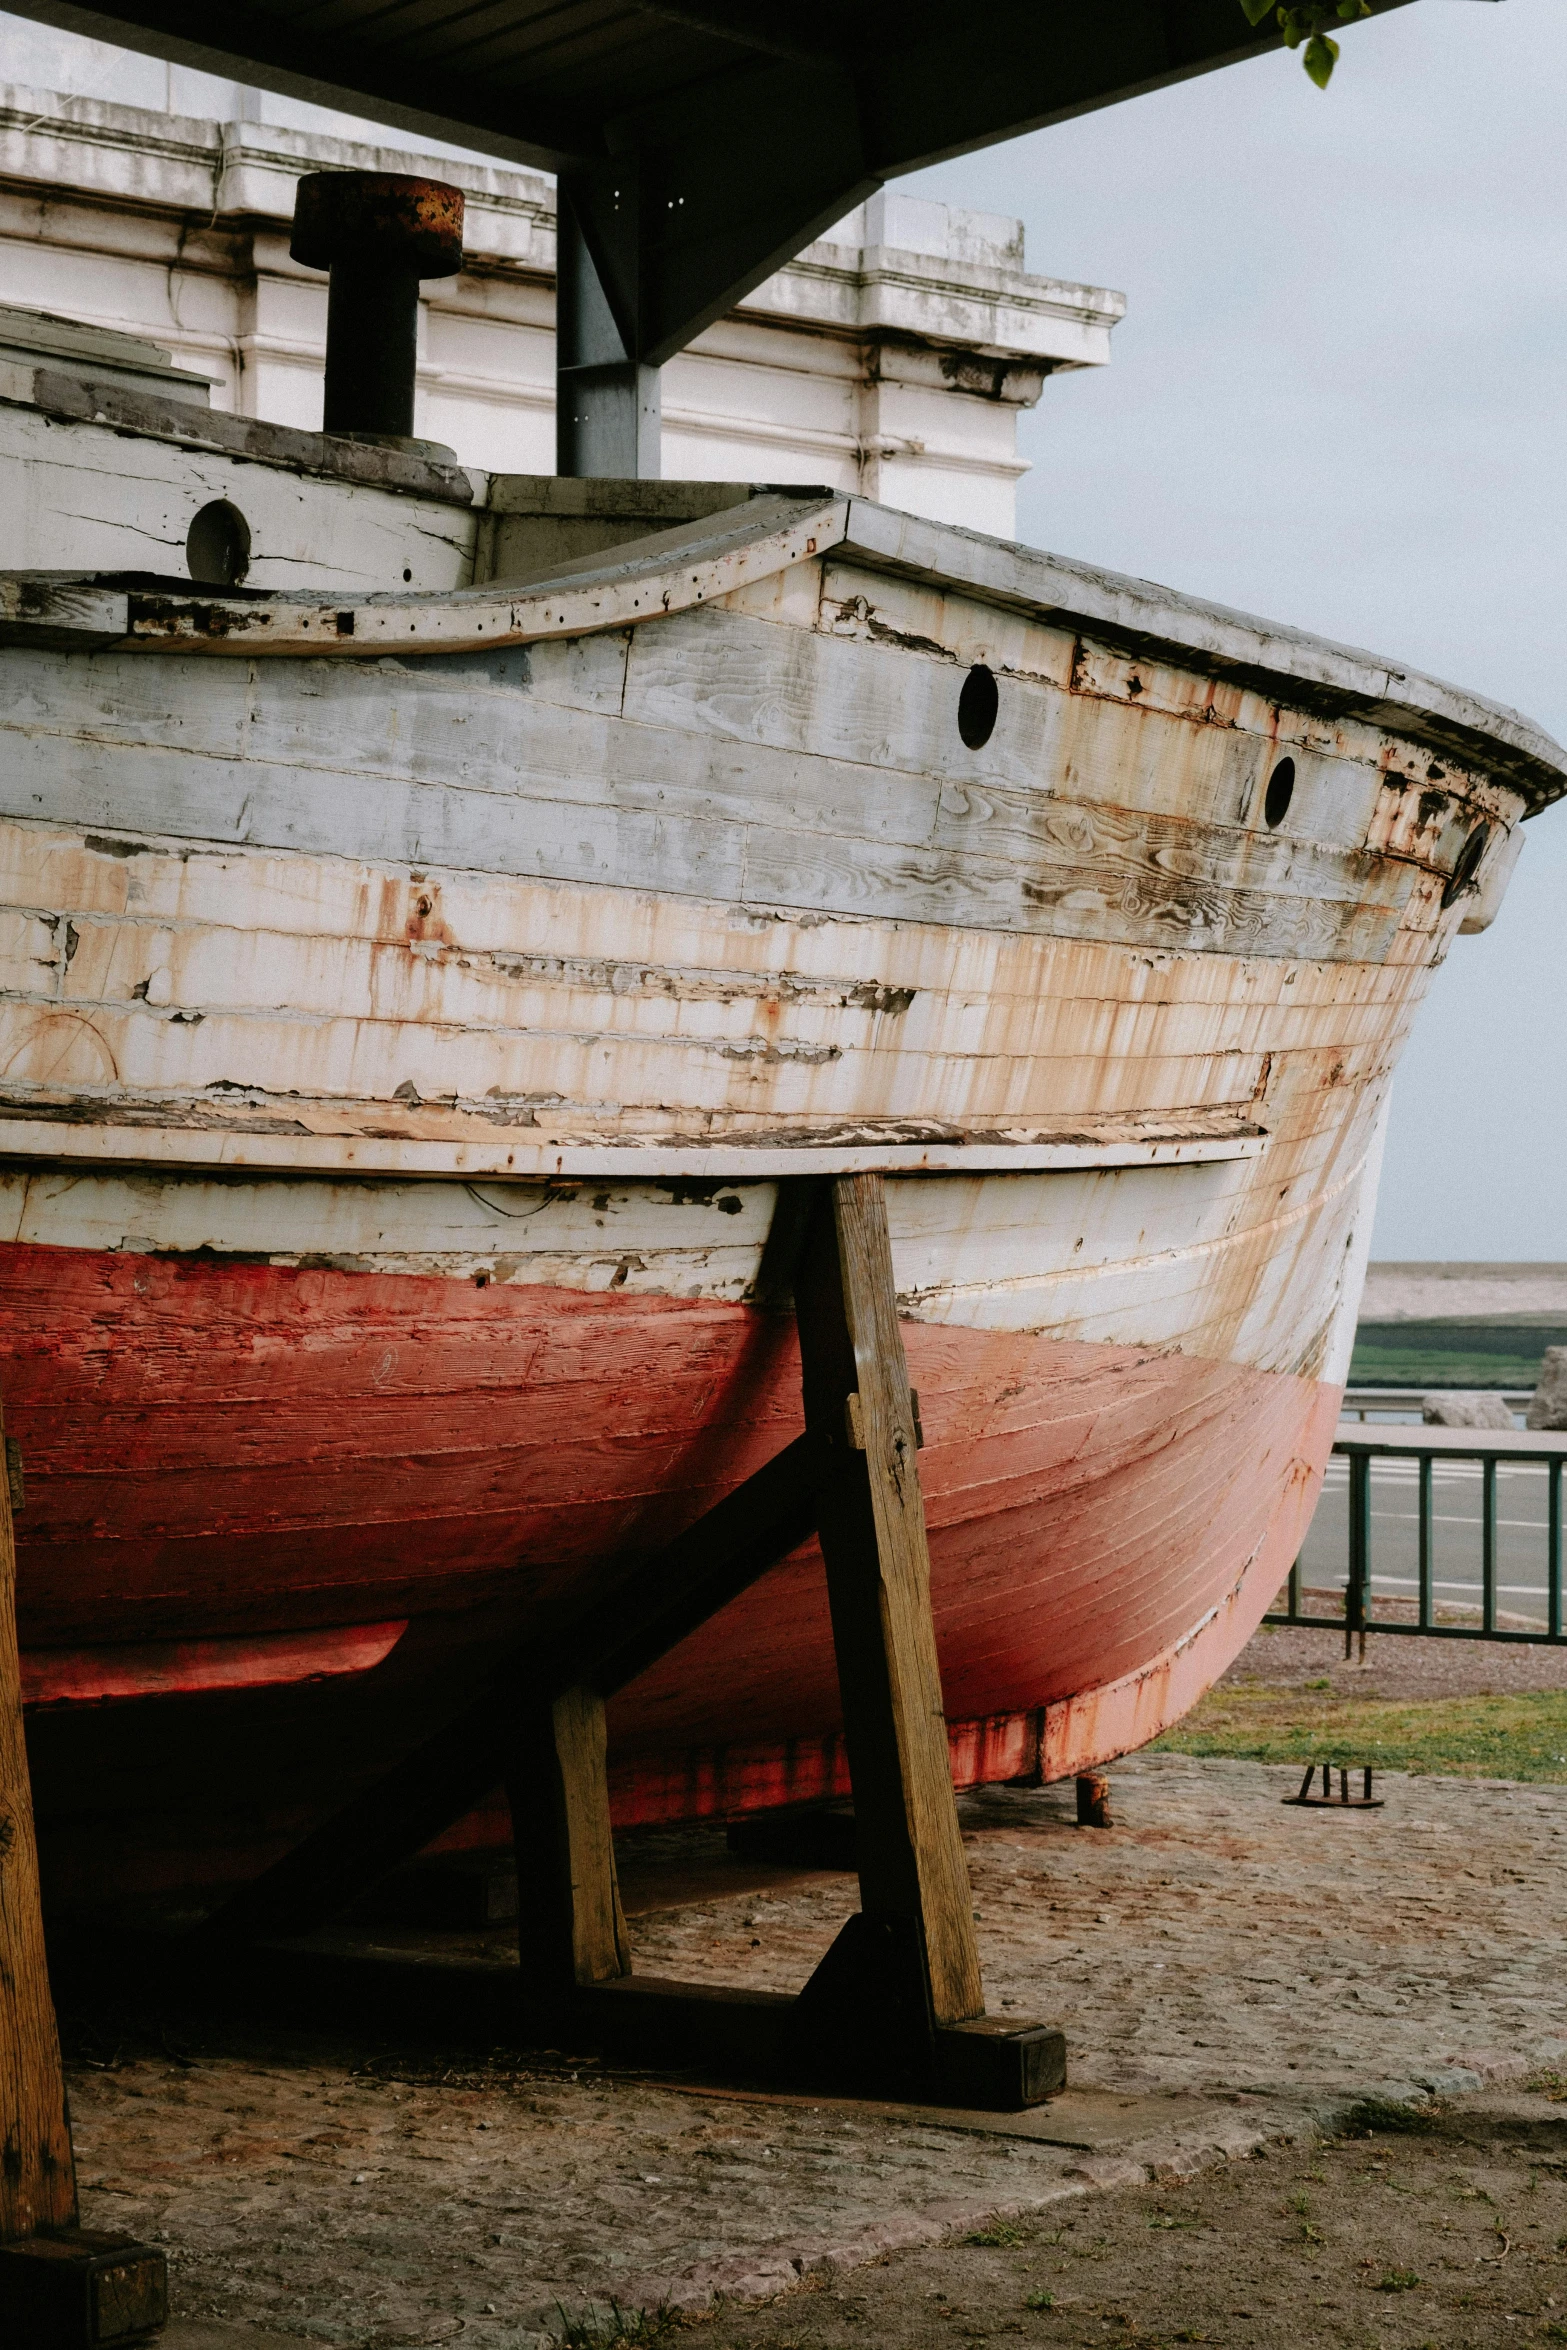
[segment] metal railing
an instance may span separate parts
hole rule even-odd
[[[1437,1429],[1342,1427],[1333,1454],[1346,1465],[1341,1481],[1331,1472],[1305,1545],[1289,1575],[1286,1608],[1263,1617],[1266,1624],[1344,1630],[1347,1655],[1358,1636],[1362,1656],[1367,1632],[1567,1646],[1563,1598],[1562,1485],[1567,1435]],[[1347,1531],[1342,1582],[1332,1568],[1333,1529],[1320,1523],[1341,1482],[1346,1503]],[[1451,1574],[1438,1575],[1439,1530],[1457,1526],[1476,1538],[1462,1544]],[[1498,1485],[1503,1480],[1518,1509],[1544,1504],[1539,1515],[1501,1516]],[[1379,1518],[1391,1528],[1384,1545],[1398,1556],[1379,1570],[1374,1537]],[[1383,1496],[1396,1506],[1375,1510],[1374,1469],[1381,1464]],[[1336,1603],[1329,1612],[1304,1606],[1307,1597]],[[1508,1570],[1527,1579],[1502,1583],[1504,1546]],[[1540,1539],[1522,1545],[1509,1539],[1520,1532]]]
[[[1340,1414],[1343,1419],[1365,1422],[1374,1415],[1383,1419],[1411,1419],[1419,1423],[1426,1396],[1444,1390],[1413,1387],[1404,1388],[1350,1387],[1345,1392]],[[1521,1424],[1523,1415],[1533,1398],[1533,1389],[1496,1389],[1484,1391],[1496,1394]]]

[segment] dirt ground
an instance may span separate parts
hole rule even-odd
[[[1567,1689],[1567,1649],[1369,1633],[1366,1661],[1345,1660],[1343,1631],[1314,1632],[1282,1627],[1264,1627],[1253,1638],[1217,1686],[1248,1681],[1298,1688],[1328,1680],[1336,1696],[1401,1701]]]
[[[1305,2148],[1274,2146],[1193,2179],[1107,2195],[1021,2223],[996,2225],[932,2249],[889,2257],[850,2278],[825,2280],[761,2311],[727,2314],[675,2338],[700,2350],[853,2350],[858,2344],[922,2350],[1013,2336],[1046,2350],[1069,2345],[1205,2343],[1282,2350],[1305,2343],[1333,2350],[1492,2350],[1493,2345],[1567,2340],[1567,2117],[1542,2095],[1487,2096],[1453,2103],[1413,2134],[1362,2131]]]
[[[1533,2257],[1567,2233],[1554,2148],[1567,2108],[1533,2099],[1529,2160],[1508,2152],[1519,2116],[1486,2124],[1485,2146],[1400,2138],[1365,2154],[1317,2148],[1366,2098],[1494,2100],[1503,2082],[1567,2065],[1560,1855],[1567,1844],[1567,1787],[1389,1776],[1385,1810],[1332,1816],[1288,1807],[1299,1773],[1248,1762],[1147,1754],[1113,1773],[1114,1827],[1077,1830],[1069,1788],[992,1790],[962,1807],[991,2010],[1059,2022],[1068,2034],[1072,2088],[1043,2113],[995,2121],[755,2094],[596,2067],[587,2054],[398,2046],[374,2029],[279,2033],[254,2016],[116,2010],[112,1998],[66,2011],[84,2219],[166,2244],[179,2320],[168,2350],[242,2350],[248,2337],[372,2350],[463,2340],[465,2350],[533,2350],[553,2332],[579,2342],[607,2309],[680,2312],[691,2350],[745,2343],[913,2342],[1017,2325],[1046,2343],[1134,2339],[1239,2339],[1272,2323],[1284,2339],[1456,2350],[1550,2322],[1556,2275]],[[776,1990],[802,1983],[856,1900],[851,1876],[737,1864],[709,1830],[627,1853],[638,1972]],[[516,1963],[509,1929],[428,1948],[488,1976]],[[1484,2236],[1506,2179],[1519,2207],[1506,2256]],[[999,2221],[1023,2243],[964,2244]],[[1453,2171],[1454,2194],[1415,2193]],[[1423,2285],[1377,2287],[1407,2268]]]
[[[1436,2106],[1427,2117],[1367,2115],[1373,2125],[1303,2146],[1277,2142],[1199,2176],[1060,2202],[1045,2213],[963,2229],[931,2247],[882,2254],[865,2267],[827,2267],[763,2305],[692,2313],[617,2310],[612,2303],[556,2320],[557,2340],[700,2350],[953,2350],[954,2345],[1015,2338],[1044,2350],[1103,2344],[1150,2350],[1191,2342],[1258,2350],[1496,2350],[1496,2346],[1567,2341],[1567,2116],[1548,2093],[1486,2094]],[[177,2325],[165,2350],[258,2350],[310,2337],[308,2324],[288,2337],[224,2325]],[[464,2322],[453,2316],[365,2335],[374,2350],[458,2340]]]

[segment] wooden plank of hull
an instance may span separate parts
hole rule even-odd
[[[454,1185],[338,1186],[14,1174],[0,1181],[18,1239],[0,1248],[6,1378],[40,1479],[27,1536],[47,1577],[23,1591],[30,1639],[211,1637],[407,1615],[450,1573],[488,1589],[519,1556],[544,1580],[621,1548],[661,1540],[797,1427],[788,1324],[734,1305],[759,1273],[773,1189],[672,1184],[488,1199]],[[1016,1377],[1035,1338],[1163,1356],[1171,1350],[1272,1374],[1341,1377],[1366,1224],[1367,1104],[1337,1096],[1334,1150],[1290,1201],[1265,1162],[1096,1174],[900,1180],[889,1186],[894,1237],[926,1377],[958,1398],[993,1344],[997,1393]],[[984,1382],[963,1427],[966,1443],[990,1441]],[[102,1461],[118,1463],[109,1508]]]
[[[41,1249],[7,1251],[13,1415],[33,1469],[22,1597],[30,1641],[185,1639],[401,1616],[518,1593],[543,1610],[608,1552],[649,1546],[770,1455],[798,1426],[796,1351],[788,1322],[714,1303],[534,1288],[487,1296],[465,1283]],[[1013,1330],[905,1322],[904,1336],[930,1442],[922,1458],[949,1707],[959,1719],[1039,1707],[1150,1664],[1221,1601],[1296,1479],[1319,1387],[1311,1379]],[[829,1734],[836,1714],[831,1658],[817,1572],[803,1562],[768,1580],[768,1594],[727,1611],[720,1657],[688,1642],[672,1689],[656,1670],[621,1701],[616,1744],[676,1752],[769,1731],[782,1738]],[[733,1689],[733,1713],[704,1714],[703,1685]],[[788,1627],[789,1673],[783,1678],[772,1624]]]
[[[1084,1767],[1155,1733],[1225,1667],[1272,1598],[1305,1529],[1336,1414],[1336,1387],[1032,1339],[1032,1400],[1016,1335],[956,1399],[940,1390],[941,1366],[920,1360],[921,1326],[903,1327],[927,1420],[933,1596],[958,1783]],[[33,1735],[45,1856],[54,1899],[99,1901],[117,1888],[247,1876],[386,1762],[440,1701],[440,1666],[405,1644],[378,1671],[304,1690],[55,1710],[35,1717]],[[847,1786],[820,1560],[811,1549],[787,1564],[613,1704],[611,1713],[614,1813],[619,1825],[812,1798]],[[494,1653],[481,1614],[423,1619],[456,1642],[468,1621],[481,1658]],[[976,1416],[985,1397],[995,1430],[988,1440],[963,1442],[963,1407]],[[481,1588],[463,1574],[445,1583],[445,1602]]]
[[[1254,687],[1094,654],[1059,619],[1028,622],[989,743],[962,745],[951,648],[898,623],[913,589],[837,566],[834,601],[768,614],[739,599],[628,631],[446,660],[247,664],[5,650],[0,736],[0,1110],[98,1133],[157,1129],[156,1158],[232,1131],[308,1167],[312,1134],[473,1147],[504,1166],[507,1138],[531,1155],[553,1138],[707,1140],[872,1116],[958,1123],[1244,1105],[1269,1078],[1264,1028],[1309,960],[1342,1007],[1387,983],[1359,1051],[1387,1047],[1393,996],[1406,1019],[1457,917],[1438,901],[1478,817],[1494,825],[1498,857],[1524,798],[1476,765],[1441,770],[1365,719],[1289,713]],[[1268,829],[1260,795],[1285,738],[1298,773],[1288,830]],[[957,641],[999,616],[949,595],[933,623]]]
[[[486,1296],[465,1285],[250,1267],[220,1268],[9,1251],[8,1306],[26,1284],[37,1308],[7,1313],[6,1368],[34,1482],[23,1556],[22,1619],[28,1644],[195,1639],[394,1618],[515,1589],[519,1565],[540,1607],[607,1556],[656,1546],[797,1432],[797,1355],[788,1323],[739,1308],[556,1289]],[[908,1323],[904,1334],[931,1444],[924,1466],[933,1539],[968,1517],[1035,1509],[1093,1436],[1098,1476],[1121,1454],[1172,1442],[1186,1411],[1205,1421],[1237,1382],[1294,1390],[1291,1376],[1011,1331]],[[1142,1567],[1118,1545],[1133,1585],[1169,1593],[1159,1636],[1179,1636],[1190,1597],[1170,1555],[1152,1550]],[[1079,1671],[1074,1641],[1061,1634],[1050,1650]]]

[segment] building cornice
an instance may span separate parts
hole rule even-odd
[[[185,217],[212,233],[283,231],[291,218],[295,182],[302,171],[323,169],[428,170],[432,160],[400,148],[271,125],[163,115],[98,99],[0,85],[0,182],[17,193],[46,188],[53,203],[65,196]],[[909,343],[968,352],[1040,373],[1104,363],[1125,298],[1107,289],[1054,279],[972,256],[822,239],[748,296],[736,314],[865,343]],[[467,197],[467,271],[553,283],[555,263],[555,192],[545,177],[510,167],[442,158],[435,167]],[[267,264],[278,275],[298,268],[281,250]],[[940,207],[903,205],[903,213],[936,214]]]

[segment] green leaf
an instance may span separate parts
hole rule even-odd
[[[1371,9],[1368,0],[1339,0],[1337,14],[1340,20],[1348,22],[1371,17]]]
[[[1254,28],[1260,26],[1264,19],[1273,13],[1275,0],[1241,0],[1241,5],[1249,22]]]
[[[1314,34],[1307,44],[1303,61],[1305,70],[1317,88],[1325,90],[1330,80],[1340,52],[1338,43],[1324,34]]]

